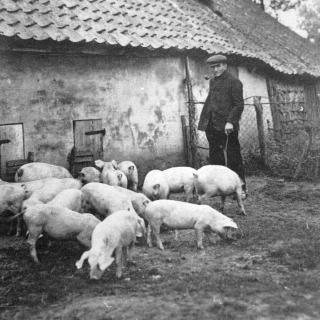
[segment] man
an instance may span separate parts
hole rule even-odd
[[[247,193],[244,167],[240,149],[240,145],[238,137],[239,127],[239,120],[244,109],[243,92],[243,86],[240,80],[230,74],[227,70],[227,57],[220,55],[215,55],[208,58],[206,61],[212,71],[212,76],[210,80],[210,85],[209,92],[200,116],[198,130],[205,131],[209,144],[210,163],[214,165],[225,165],[237,173],[243,182],[243,198],[246,198]]]

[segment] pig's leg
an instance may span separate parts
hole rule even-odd
[[[22,218],[20,215],[17,219],[17,225],[16,229],[17,228],[16,232],[16,236],[20,236],[22,232]]]
[[[240,208],[241,213],[244,215],[246,215],[246,213],[243,205],[242,198],[242,189],[240,188],[238,188],[236,192],[236,197],[238,205]]]
[[[152,231],[152,228],[150,222],[149,223],[147,229],[147,243],[150,248],[153,247],[151,235]]]
[[[130,262],[134,261],[133,260],[133,250],[134,242],[132,242],[127,248],[127,260]]]
[[[152,227],[155,237],[156,237],[157,245],[160,250],[164,250],[163,244],[162,244],[160,236],[160,229],[161,225],[153,225]]]
[[[200,249],[204,249],[202,242],[203,234],[203,229],[199,226],[197,226],[197,223],[194,228],[195,230],[197,244],[197,248]]]
[[[192,186],[185,186],[186,200],[186,202],[191,203],[195,202],[194,201],[194,187]]]
[[[132,242],[127,248],[127,254],[128,266],[135,266],[136,264],[133,260],[133,252],[134,242]]]
[[[30,252],[31,256],[36,263],[39,263],[39,261],[37,257],[36,247],[36,243],[39,236],[42,232],[43,231],[42,227],[38,227],[34,226],[35,227],[31,227],[28,229],[29,233],[27,243],[29,244],[30,248]]]
[[[225,206],[226,196],[225,195],[221,195],[221,200],[220,209],[222,213],[223,211]]]
[[[122,266],[123,268],[122,259],[122,247],[120,246],[115,249],[115,253],[116,269],[116,276],[117,278],[121,278],[122,274]]]

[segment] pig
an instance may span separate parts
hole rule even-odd
[[[0,216],[2,221],[7,221],[8,214],[10,215],[14,215],[20,212],[22,207],[22,204],[26,197],[26,191],[25,187],[20,184],[13,184],[9,183],[9,184],[0,185]],[[21,233],[21,226],[22,222],[21,217],[18,217],[17,224],[16,236],[19,236]],[[12,227],[10,227],[10,234],[12,231]]]
[[[107,217],[104,221],[100,222],[93,231],[92,236],[92,246],[90,250],[83,253],[79,261],[76,262],[76,268],[81,269],[85,260],[87,259],[91,268],[90,273],[90,279],[100,279],[106,268],[107,268],[114,262],[113,254],[115,251],[116,273],[116,277],[121,279],[123,264],[123,255],[122,250],[126,248],[128,261],[132,261],[132,250],[137,236],[142,236],[145,232],[145,227],[142,219],[132,212],[125,210],[120,210]]]
[[[30,250],[31,256],[36,263],[39,263],[36,250],[36,242],[40,235],[44,232],[50,237],[57,239],[65,239],[63,240],[77,239],[80,243],[89,248],[91,247],[91,236],[94,229],[100,220],[89,213],[84,213],[82,214],[60,206],[56,206],[45,204],[39,204],[28,208],[24,212],[18,213],[24,216],[23,217],[28,229],[28,239],[27,241],[30,246]]]
[[[215,233],[224,239],[234,239],[234,231],[238,228],[236,224],[233,220],[207,205],[200,205],[172,200],[158,200],[148,204],[146,211],[146,218],[149,223],[147,233],[147,244],[152,248],[151,231],[153,231],[157,241],[157,245],[160,250],[164,250],[164,248],[160,238],[160,228],[163,223],[169,228],[176,229],[194,229],[196,236],[198,249],[204,249],[202,242],[203,232],[205,233],[210,241],[210,233]]]
[[[194,178],[193,174],[198,171],[190,167],[173,167],[162,171],[164,177],[169,187],[169,192],[168,199],[171,193],[179,193],[183,190],[186,194],[186,202],[193,202],[194,200],[195,185],[194,184]]]
[[[40,163],[34,162],[36,163],[28,163],[20,167],[17,171],[14,178],[15,182],[24,182],[42,179],[51,177],[60,178],[72,178],[72,176],[66,168],[45,163]]]
[[[46,203],[49,205],[58,206],[70,209],[70,210],[75,211],[81,213],[82,211],[82,194],[81,190],[75,189],[65,189],[56,195],[54,199]]]
[[[114,188],[127,197],[131,202],[135,211],[140,217],[145,218],[145,214],[146,208],[148,204],[151,200],[147,198],[144,194],[135,192],[131,190],[123,188],[118,186],[114,186]]]
[[[79,174],[79,180],[84,184],[92,182],[100,182],[100,176],[101,172],[97,169],[93,167],[84,167]]]
[[[30,197],[35,191],[43,188],[46,189],[45,185],[49,186],[61,182],[61,179],[55,178],[47,178],[43,179],[37,180],[21,183],[6,183],[6,189],[11,191],[3,193],[4,189],[0,190],[0,198],[1,196],[0,205],[0,215],[2,211],[3,213],[2,207],[7,205],[4,204],[6,203],[11,205],[6,210],[14,214],[26,207],[23,207],[23,203],[31,205],[32,204],[38,204],[42,202],[33,197],[33,200],[27,201]],[[17,220],[16,236],[21,235],[21,231],[22,221],[21,217],[18,217]],[[16,197],[17,195],[17,189],[20,196]],[[12,208],[20,208],[17,210]],[[21,187],[23,190],[22,192]]]
[[[143,194],[148,197],[152,201],[160,199],[168,199],[170,192],[169,186],[165,179],[162,171],[158,170],[152,170],[147,173],[147,174],[144,180],[143,186],[142,189]]]
[[[127,188],[128,182],[126,175],[121,171],[116,169],[117,170],[113,170],[109,169],[111,170],[103,170],[103,171],[100,176],[101,183],[103,183],[107,184],[111,186],[119,186],[125,188]]]
[[[112,213],[121,210],[126,210],[135,211],[130,200],[127,196],[121,193],[112,186],[107,185],[101,183],[91,182],[82,187],[82,209],[85,213],[89,210],[94,212],[98,216],[99,216],[103,219]]]
[[[226,197],[226,196],[235,194],[237,202],[242,214],[246,215],[242,200],[242,184],[241,180],[237,174],[233,171],[225,166],[217,165],[206,165],[197,170],[194,174],[196,191],[198,198],[198,203],[201,204],[206,200],[212,197],[221,196],[221,202],[220,209],[223,213]]]
[[[76,189],[80,190],[82,186],[82,183],[78,180],[71,178],[66,178],[62,179],[57,179],[47,184],[46,184],[40,189],[35,190],[27,200],[23,201],[22,208],[22,210],[24,210],[29,206],[36,205],[34,204],[46,203],[50,201],[62,191],[66,189]]]
[[[99,168],[103,171],[104,170],[116,170],[117,168],[117,162],[114,160],[109,161],[111,162],[105,162],[99,159],[100,160],[95,160],[95,166]]]
[[[0,180],[0,185],[7,184],[8,184],[8,182],[4,181],[1,179]]]
[[[138,186],[138,171],[136,166],[133,162],[129,161],[122,161],[117,165],[117,169],[121,171],[126,175],[128,182],[128,189],[132,190],[136,192],[137,192]]]

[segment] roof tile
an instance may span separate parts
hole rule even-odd
[[[317,49],[264,12],[250,0],[214,0],[214,8],[222,13],[220,17],[202,2],[195,0],[73,0],[0,0],[0,34],[8,36],[16,35],[23,39],[34,38],[38,40],[42,40],[50,38],[58,42],[67,39],[73,42],[82,41],[104,43],[111,45],[115,44],[156,48],[202,49],[209,53],[222,52],[260,59],[277,70],[286,73],[306,73],[320,75],[320,60]],[[243,14],[239,15],[240,10]]]

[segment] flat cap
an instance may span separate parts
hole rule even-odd
[[[223,62],[227,62],[227,57],[223,55],[212,55],[214,56],[209,57],[206,61],[207,64],[212,65],[210,64],[215,64]]]

